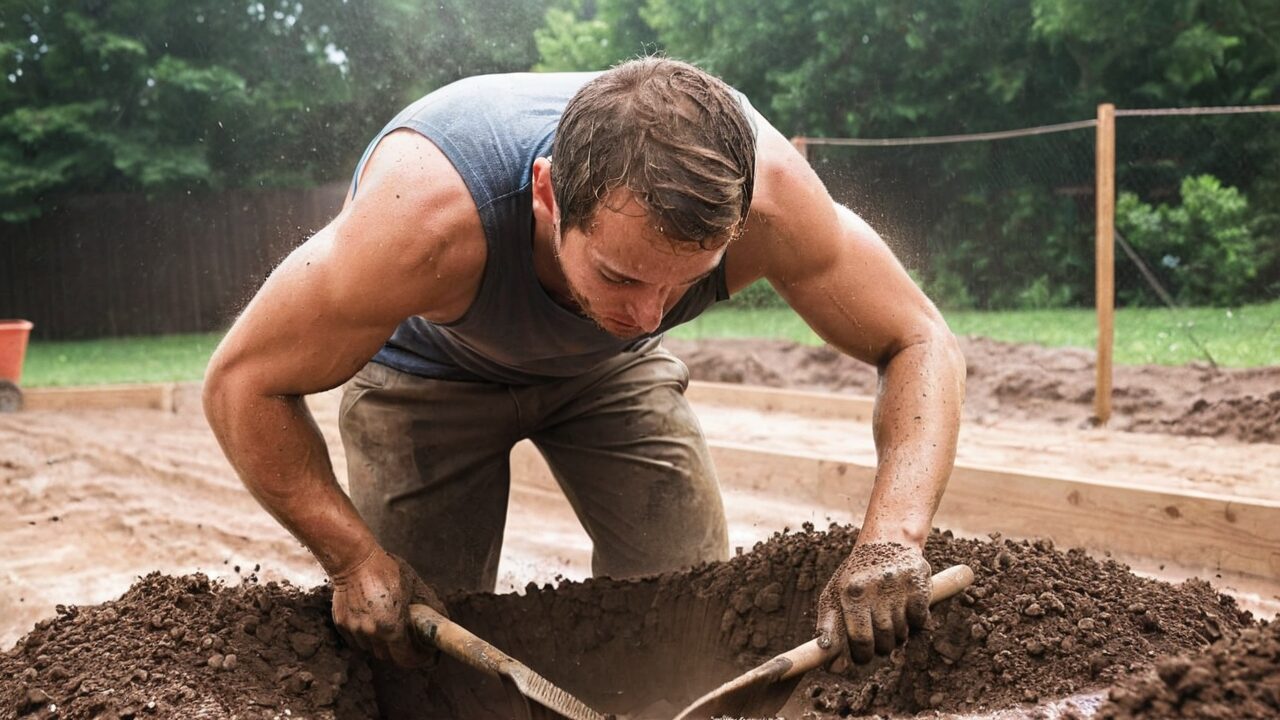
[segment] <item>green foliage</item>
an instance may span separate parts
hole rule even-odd
[[[1246,197],[1235,188],[1225,186],[1211,175],[1187,177],[1181,184],[1181,206],[1150,206],[1131,193],[1121,193],[1117,203],[1117,228],[1141,256],[1169,281],[1170,291],[1181,305],[1230,306],[1263,299],[1276,290],[1276,278],[1263,273],[1277,260],[1277,237],[1256,232],[1257,223],[1251,212]],[[1135,285],[1120,288],[1121,300],[1153,304],[1159,300],[1147,286]]]
[[[732,296],[729,304],[734,307],[745,309],[776,308],[787,307],[786,303],[767,279],[761,278]]]
[[[567,0],[547,24],[562,41],[539,46],[546,67],[594,69],[628,54],[619,36],[647,36],[665,53],[702,64],[745,92],[774,125],[790,136],[902,137],[988,131],[1092,118],[1100,101],[1130,107],[1280,103],[1280,4],[1258,0],[1140,0],[1119,4],[1102,0],[927,0],[909,4],[858,0],[599,0]],[[894,249],[917,269],[929,294],[946,307],[1048,307],[1088,303],[1092,295],[1092,220],[1087,189],[1093,182],[1091,132],[1071,136],[984,144],[984,149],[885,153],[847,148],[810,157],[835,197],[882,226],[910,225]],[[1169,123],[1154,136],[1140,139],[1126,119],[1120,123],[1120,186],[1156,198],[1175,189],[1185,175],[1208,172],[1248,192],[1258,205],[1257,214],[1280,226],[1280,132],[1233,136],[1225,120]],[[605,12],[627,20],[616,26]]]
[[[68,0],[60,3],[0,0],[0,216],[11,222],[31,218],[71,193],[313,184],[346,176],[371,136],[404,105],[429,90],[464,75],[528,69],[536,57],[531,29],[543,18],[546,0],[443,0],[425,4],[409,0],[112,0]]]
[[[643,4],[634,0],[564,0],[554,3],[547,10],[543,26],[534,32],[540,60],[533,69],[540,71],[588,71],[605,69],[628,58],[646,54],[658,48],[655,31],[641,16]]]
[[[1077,218],[1074,204],[1031,185],[996,191],[978,187],[960,196],[929,224],[933,233],[927,269],[923,274],[924,288],[940,307],[959,309],[1037,309],[1063,307],[1085,300],[1084,295],[1091,286],[1092,258],[1091,228]]]
[[[569,11],[554,7],[548,9],[544,26],[534,32],[540,60],[534,69],[538,71],[572,71],[605,69],[618,60],[617,51],[612,45],[612,29],[601,19],[578,19]]]

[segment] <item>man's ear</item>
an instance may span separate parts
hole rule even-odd
[[[555,195],[551,175],[551,159],[539,157],[535,159],[532,170],[532,203],[535,220],[539,222],[554,225],[557,218]]]

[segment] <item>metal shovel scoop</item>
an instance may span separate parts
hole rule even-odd
[[[824,665],[835,658],[839,646],[823,649],[815,639],[773,658],[705,695],[678,714],[675,720],[707,720],[718,717],[772,716],[783,706],[801,677],[807,672]],[[934,575],[931,579],[930,605],[949,598],[970,585],[975,577],[968,565],[956,565]]]
[[[579,700],[508,655],[426,605],[416,604],[410,606],[411,623],[419,638],[466,665],[499,678],[505,686],[512,685],[526,698],[533,700],[542,707],[571,720],[612,720],[612,716],[607,716],[593,710]],[[546,717],[546,712],[533,712],[530,707],[530,716]]]

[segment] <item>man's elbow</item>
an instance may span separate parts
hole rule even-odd
[[[954,384],[956,392],[963,398],[967,371],[967,362],[958,339],[940,316],[931,325],[930,341],[939,357],[939,365],[945,368],[945,373]]]
[[[235,378],[234,365],[229,359],[225,346],[220,345],[211,358],[205,372],[202,390],[202,405],[206,419],[216,435],[221,435],[227,419],[231,416],[235,400],[234,389],[237,385]]]
[[[940,375],[956,383],[956,388],[962,396],[967,372],[967,363],[958,339],[939,315],[921,323],[915,331],[898,343],[891,353],[887,354],[878,364],[881,374],[887,371],[890,364],[900,357],[912,357],[911,364],[922,363],[916,368],[936,377]]]

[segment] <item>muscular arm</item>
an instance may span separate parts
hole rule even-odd
[[[304,395],[333,388],[347,380],[366,363],[404,317],[449,306],[456,301],[457,278],[483,259],[483,251],[459,240],[478,219],[464,187],[438,150],[423,138],[397,132],[382,142],[362,179],[360,192],[333,222],[297,249],[274,271],[220,344],[207,369],[204,391],[205,413],[229,460],[253,496],[312,552],[331,577],[347,571],[375,552],[377,543],[336,481],[323,440],[302,399]]]
[[[879,463],[858,544],[824,589],[819,598],[817,629],[820,644],[839,654],[846,646],[853,660],[864,663],[876,653],[886,654],[906,638],[910,627],[923,628],[928,618],[930,568],[923,556],[923,547],[954,462],[965,374],[964,359],[944,321],[874,231],[852,212],[833,203],[821,182],[785,139],[762,120],[756,198],[746,234],[730,252],[729,277],[732,286],[763,276],[827,343],[880,369],[873,427]]]
[[[965,376],[964,358],[940,314],[914,283],[877,234],[854,213],[834,203],[815,174],[782,136],[771,128],[762,128],[760,173],[756,217],[743,240],[749,251],[731,259],[730,275],[767,277],[782,296],[827,343],[879,368],[879,383],[873,428],[878,454],[877,473],[859,542],[896,542],[922,548],[954,462]]]

